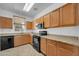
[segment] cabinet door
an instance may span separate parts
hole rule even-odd
[[[48,39],[47,40],[47,55],[50,56],[56,56],[56,41],[55,41]]]
[[[4,24],[7,24],[3,27],[8,28],[12,28],[12,19],[10,18],[6,18],[4,22]]]
[[[42,23],[43,25],[43,17],[40,17],[39,19],[39,23]]]
[[[40,18],[38,18],[37,20],[36,18],[36,23],[39,24],[40,22]]]
[[[29,43],[29,38],[28,34],[24,35],[21,36],[22,40],[21,38],[22,44],[26,44]]]
[[[44,16],[44,27],[47,28],[51,27],[50,24],[50,14],[48,14]]]
[[[59,26],[60,18],[59,13],[59,9],[56,10],[52,12],[51,13],[51,27],[58,27]]]
[[[27,29],[31,29],[29,30],[33,29],[33,23],[31,22],[26,22],[26,26],[25,24],[26,28]]]
[[[33,26],[32,26],[34,30],[36,26],[35,25],[35,21],[36,20],[32,21]]]
[[[4,22],[3,17],[0,16],[0,28],[3,28],[4,26]]]
[[[14,37],[14,46],[17,46],[25,44],[31,43],[31,39],[32,40],[30,35],[28,34],[24,34],[26,35],[18,35]]]
[[[74,51],[75,47],[72,45],[67,44],[59,42],[57,42],[57,55],[60,56],[73,56],[74,55]]]
[[[76,25],[79,25],[79,3],[77,3],[76,6]]]
[[[60,14],[62,22],[61,20],[62,25],[61,23],[61,25],[66,26],[75,25],[76,20],[75,17],[75,4],[68,4],[66,5],[60,9]]]
[[[1,25],[0,27],[3,28],[12,28],[12,19],[11,18],[1,17],[0,15],[0,24],[1,22],[0,26]]]
[[[14,46],[18,46],[24,44],[22,42],[23,38],[22,37],[18,35],[19,36],[15,36],[14,39]]]
[[[2,28],[2,20],[0,16],[0,28]]]
[[[14,37],[14,46],[17,46],[21,45],[26,44],[28,40],[27,39],[25,35],[18,35]]]
[[[32,36],[30,34],[26,34],[25,37],[25,42],[31,44],[32,44]]]
[[[46,48],[47,44],[46,46],[47,42],[46,44],[46,38],[41,38],[41,45],[40,43],[41,47],[41,52],[45,54],[46,56],[47,54],[47,48],[46,50],[47,46]]]
[[[32,46],[33,45],[32,41],[33,43],[32,36],[31,34],[28,35],[29,39],[28,37],[29,41],[29,42]]]

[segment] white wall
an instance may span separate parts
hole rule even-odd
[[[79,38],[79,26],[75,26],[73,27],[68,27],[56,28],[52,28],[46,29],[48,32],[48,34],[54,34],[61,35],[74,36],[78,36]],[[55,4],[51,6],[44,10],[35,17],[35,19],[40,17],[51,11],[56,9],[64,5],[63,3],[58,3],[56,4]],[[35,30],[34,32],[38,33],[39,30]]]

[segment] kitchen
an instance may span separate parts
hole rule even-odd
[[[13,55],[14,57],[14,55],[18,56],[22,55],[22,54],[26,56],[30,55],[31,56],[79,56],[79,16],[78,18],[79,14],[79,4],[77,3],[25,3],[27,4],[23,3],[3,3],[1,4],[0,2],[0,54],[1,56],[6,55]],[[30,10],[29,11],[23,6],[28,6],[26,5],[32,5]],[[10,52],[13,51],[14,54],[10,54],[12,53]],[[20,47],[25,49],[20,49],[18,48],[21,48]],[[16,51],[18,51],[18,53],[17,55]],[[17,50],[21,50],[19,51]],[[29,54],[28,52],[29,50]],[[31,54],[30,52],[31,50]]]

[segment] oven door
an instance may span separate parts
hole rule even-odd
[[[40,52],[40,37],[33,37],[33,46],[36,50]]]

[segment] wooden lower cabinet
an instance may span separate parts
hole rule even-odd
[[[47,54],[47,43],[45,42],[47,42],[46,38],[41,38],[41,45],[40,43],[41,48],[41,52],[45,54],[46,56]]]
[[[31,38],[29,34],[25,34],[27,35],[18,35],[14,36],[14,47],[19,46],[25,44],[31,43]]]
[[[74,56],[79,54],[76,52],[78,52],[77,47],[69,44],[58,42],[57,43],[57,55],[60,56]]]
[[[47,40],[47,55],[50,56],[56,56],[56,41],[50,40],[51,39]]]
[[[33,35],[29,34],[27,35],[29,44],[33,45],[32,36]]]
[[[78,57],[79,55],[79,46],[78,48]]]
[[[76,46],[69,44],[61,42],[55,41],[50,39],[42,38],[41,41],[41,52],[48,56],[79,56],[79,47],[77,46]]]

